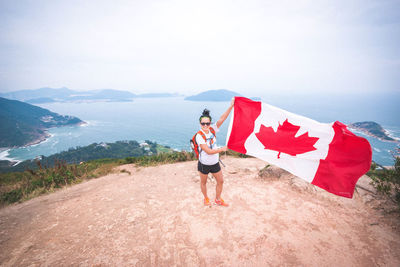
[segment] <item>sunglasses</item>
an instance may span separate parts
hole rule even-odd
[[[201,125],[204,126],[206,125],[209,126],[211,125],[211,122],[201,122]]]

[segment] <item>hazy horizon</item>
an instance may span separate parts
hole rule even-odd
[[[299,93],[306,94],[390,94],[400,92],[400,2],[396,0],[386,1],[371,0],[339,1],[226,1],[128,1],[52,1],[46,0],[24,1],[0,1],[0,93],[46,87],[58,88],[63,87],[79,91],[103,89],[109,88],[137,93],[164,93],[195,94],[207,90],[226,89],[253,96],[279,92],[283,94]]]

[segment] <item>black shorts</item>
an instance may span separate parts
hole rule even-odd
[[[202,174],[215,173],[219,172],[221,169],[219,162],[213,165],[205,165],[198,161],[198,171],[202,173]]]

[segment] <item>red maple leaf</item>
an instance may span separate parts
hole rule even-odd
[[[288,122],[287,118],[281,126],[280,123],[276,132],[275,132],[272,127],[267,127],[262,124],[259,133],[255,134],[259,141],[264,145],[265,149],[273,150],[279,152],[277,157],[280,158],[280,152],[285,153],[293,156],[315,150],[314,144],[316,143],[319,138],[315,137],[309,137],[307,132],[297,137],[294,137],[300,128],[301,127],[292,124]]]

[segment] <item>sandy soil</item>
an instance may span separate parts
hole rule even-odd
[[[131,173],[119,172],[86,182],[19,204],[6,207],[0,210],[0,265],[5,266],[62,266],[69,265],[94,266],[332,266],[400,266],[400,235],[398,225],[381,211],[373,208],[374,196],[367,191],[358,189],[353,199],[341,198],[318,189],[285,172],[272,168],[261,176],[257,174],[266,164],[256,159],[225,158],[224,163],[228,166],[223,169],[225,180],[223,196],[230,207],[204,207],[195,162],[188,162],[144,168],[127,165],[118,167]],[[208,186],[210,197],[214,197],[215,181],[210,179]],[[368,182],[364,176],[360,181],[363,187],[369,187]]]

